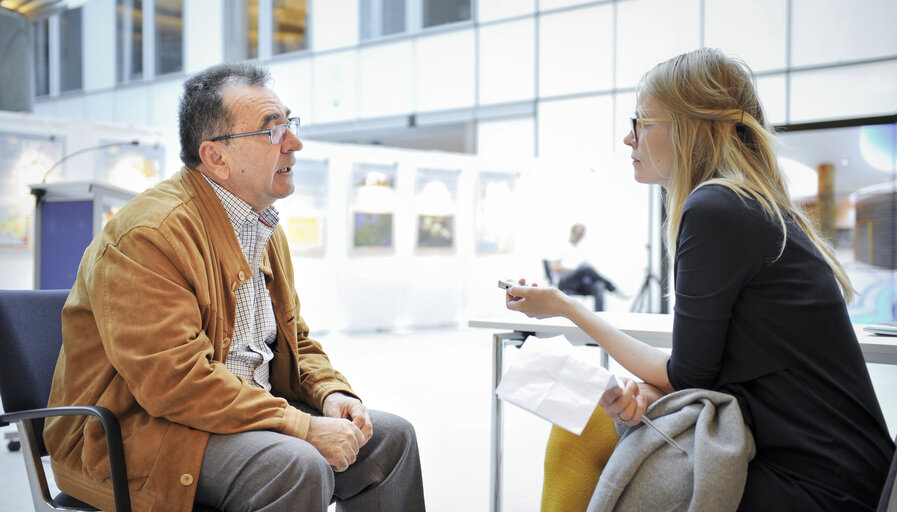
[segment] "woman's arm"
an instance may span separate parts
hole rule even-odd
[[[594,340],[616,361],[639,378],[664,392],[672,391],[666,369],[669,355],[622,332],[592,313],[581,303],[554,288],[542,288],[535,286],[518,286],[511,288],[506,296],[506,304],[508,309],[521,312],[528,316],[537,318],[564,317],[572,321]],[[520,279],[521,285],[525,285],[525,280]]]

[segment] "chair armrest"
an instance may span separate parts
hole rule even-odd
[[[45,408],[25,410],[0,414],[0,425],[11,422],[40,419],[59,416],[70,416],[89,415],[98,417],[104,429],[109,460],[115,508],[116,512],[131,512],[131,507],[126,465],[120,424],[114,413],[105,407],[97,406],[61,406]]]

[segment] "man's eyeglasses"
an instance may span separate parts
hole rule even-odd
[[[633,135],[635,144],[637,144],[639,135],[638,134],[639,125],[646,125],[670,122],[672,119],[664,118],[643,118],[631,117],[631,128]]]
[[[279,124],[268,129],[243,133],[224,135],[210,139],[210,141],[218,141],[254,135],[268,134],[271,145],[276,145],[282,143],[286,136],[287,130],[291,131],[298,139],[299,134],[300,122],[299,117],[293,117],[288,119],[288,123]]]

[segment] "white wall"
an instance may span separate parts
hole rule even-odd
[[[464,324],[471,317],[503,312],[503,293],[495,286],[498,278],[520,277],[543,282],[541,259],[556,256],[573,222],[583,222],[589,227],[584,244],[601,270],[632,295],[641,281],[645,260],[648,188],[634,183],[629,158],[606,155],[608,165],[596,170],[567,161],[476,157],[469,155],[304,141],[306,145],[296,158],[325,161],[329,164],[323,254],[293,254],[297,286],[305,317],[314,330],[364,330]],[[385,251],[360,251],[352,248],[351,179],[355,164],[396,164],[396,201],[393,247]],[[455,243],[451,250],[420,251],[416,246],[415,178],[419,169],[457,171]],[[504,253],[480,253],[476,248],[478,177],[481,172],[509,173],[519,176],[513,199],[498,208],[506,217],[513,240],[512,250]],[[0,133],[42,133],[46,126],[55,126],[66,140],[66,154],[108,139],[137,137],[147,143],[171,141],[154,131],[107,123],[78,122],[23,115],[0,115]],[[0,249],[0,288],[27,289],[33,286],[33,253],[32,249]],[[72,158],[60,177],[69,180],[91,179],[99,162],[93,152]],[[297,195],[277,202],[284,223],[288,223]],[[166,147],[167,153],[176,153],[176,143]],[[618,308],[626,308],[626,302],[611,303]]]
[[[323,255],[293,254],[297,289],[303,305],[303,315],[314,330],[360,330],[464,324],[470,317],[502,313],[504,297],[494,282],[503,277],[521,277],[544,282],[540,259],[553,256],[565,240],[572,222],[583,222],[590,226],[584,244],[602,271],[614,279],[624,291],[634,294],[643,276],[646,258],[647,229],[632,226],[647,226],[648,188],[633,182],[629,158],[608,156],[613,163],[598,171],[549,161],[522,158],[515,161],[428,151],[417,151],[305,141],[305,148],[296,157],[328,161],[329,170],[326,247]],[[354,163],[397,162],[396,189],[398,200],[392,250],[385,252],[358,252],[351,247],[351,220],[349,213],[350,178]],[[448,252],[425,253],[417,250],[413,184],[419,168],[459,170],[455,248]],[[475,250],[476,182],[480,171],[520,174],[513,201],[505,207],[514,235],[513,251],[501,254],[481,254]],[[627,309],[628,301],[609,299],[614,309]],[[280,210],[289,210],[288,199],[278,203]],[[624,211],[623,222],[607,222]]]

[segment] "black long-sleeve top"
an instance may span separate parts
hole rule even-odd
[[[874,510],[894,449],[841,293],[833,273],[805,233],[787,216],[787,242],[780,256],[783,235],[780,223],[765,213],[755,199],[744,199],[725,186],[709,185],[695,189],[686,202],[678,234],[675,261],[675,309],[672,353],[667,368],[673,388],[706,388],[734,394],[756,441],[757,455],[750,468],[741,510]]]

